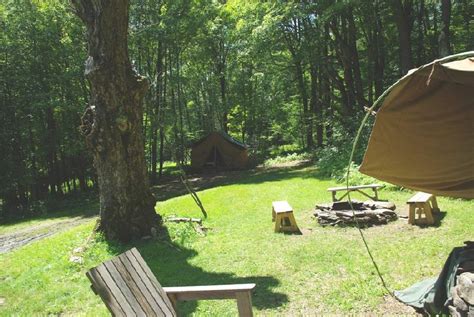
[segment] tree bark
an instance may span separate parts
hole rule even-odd
[[[71,0],[77,14],[86,25],[89,56],[86,61],[85,74],[91,85],[91,94],[88,107],[83,116],[81,129],[92,152],[98,177],[100,204],[100,223],[99,230],[103,231],[107,239],[119,240],[124,242],[145,236],[152,235],[161,223],[161,217],[155,213],[154,207],[156,201],[150,190],[147,178],[142,128],[143,109],[141,103],[148,86],[148,81],[136,73],[129,60],[127,42],[129,0]]]
[[[157,147],[158,137],[158,129],[161,133],[162,117],[162,98],[163,76],[163,45],[160,40],[158,43],[156,66],[156,87],[155,102],[155,106],[153,110],[152,129],[151,156],[151,178],[152,184],[155,184],[157,179],[157,157],[158,151]]]
[[[452,52],[450,42],[450,27],[451,5],[451,0],[441,0],[441,28],[438,40],[439,42],[439,56],[442,57],[450,55]]]
[[[411,35],[413,24],[413,18],[412,14],[413,4],[411,0],[398,0],[393,2],[395,14],[395,18],[399,36],[400,54],[400,67],[401,75],[405,75],[413,66],[412,56],[411,39]]]
[[[298,85],[298,89],[300,93],[303,107],[303,119],[305,135],[306,147],[308,149],[312,149],[314,145],[313,139],[313,135],[312,114],[310,110],[309,100],[307,92],[306,85],[304,78],[304,70],[302,65],[302,61],[296,58],[294,60],[295,72],[296,80]]]

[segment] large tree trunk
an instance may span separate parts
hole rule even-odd
[[[91,93],[89,105],[84,114],[82,130],[93,153],[95,167],[97,171],[100,196],[100,230],[105,233],[106,238],[124,241],[153,234],[162,220],[154,211],[155,199],[150,190],[147,178],[142,129],[142,121],[143,111],[141,103],[148,86],[147,80],[136,73],[130,63],[127,44],[128,18],[128,8],[129,4],[127,0],[71,0],[76,10],[76,14],[83,20],[87,29],[88,50],[89,56],[86,61],[85,74],[91,84]]]
[[[412,0],[407,0],[405,1],[399,0],[393,2],[395,14],[395,18],[398,31],[399,35],[400,53],[400,67],[401,75],[405,75],[413,66],[412,56],[411,41],[411,35],[413,24],[413,15],[412,17],[413,4]]]
[[[304,78],[304,70],[302,65],[302,61],[294,57],[295,74],[299,92],[300,92],[303,109],[303,120],[305,136],[306,146],[307,149],[312,149],[314,145],[313,139],[313,135],[312,114],[310,110],[309,100],[307,92],[306,85]]]
[[[452,52],[450,42],[450,27],[451,5],[451,0],[441,0],[441,27],[440,34],[438,39],[439,43],[439,56],[442,57],[450,55]]]

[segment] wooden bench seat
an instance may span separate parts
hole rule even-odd
[[[295,219],[292,208],[287,201],[273,201],[272,204],[272,221],[275,222],[275,232],[300,232]]]
[[[89,270],[86,274],[92,284],[93,291],[100,296],[113,316],[176,316],[176,301],[187,300],[214,299],[236,299],[239,312],[239,316],[252,316],[251,291],[255,288],[255,284],[239,284],[177,287],[161,287],[161,286],[135,247],[126,252]]]
[[[367,185],[350,186],[332,187],[327,189],[332,193],[332,198],[333,202],[341,201],[343,198],[349,194],[349,192],[356,191],[373,200],[376,201],[378,200],[378,194],[377,189],[383,187],[383,186],[379,184],[371,184]],[[365,190],[363,189],[371,189],[374,193],[374,195],[372,196],[363,191]],[[345,193],[341,197],[337,198],[336,193],[340,191],[345,191]]]
[[[439,212],[437,201],[435,196],[431,194],[422,192],[418,192],[408,200],[407,203],[409,206],[409,215],[408,224],[424,224],[431,225],[435,223],[433,213]],[[415,216],[418,215],[418,217]]]

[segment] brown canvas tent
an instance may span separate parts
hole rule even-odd
[[[248,157],[247,146],[234,139],[227,134],[222,132],[213,132],[191,145],[191,166],[194,168],[213,167],[231,169],[239,169],[246,168],[248,163]]]
[[[464,54],[470,58],[443,63],[436,61],[412,71],[400,80],[386,96],[380,109],[377,113],[376,119],[360,171],[363,173],[388,182],[409,188],[444,196],[474,198],[474,51]]]

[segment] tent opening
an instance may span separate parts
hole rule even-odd
[[[220,152],[216,146],[213,146],[209,154],[205,164],[206,167],[221,168],[226,167],[225,161],[224,160]]]

